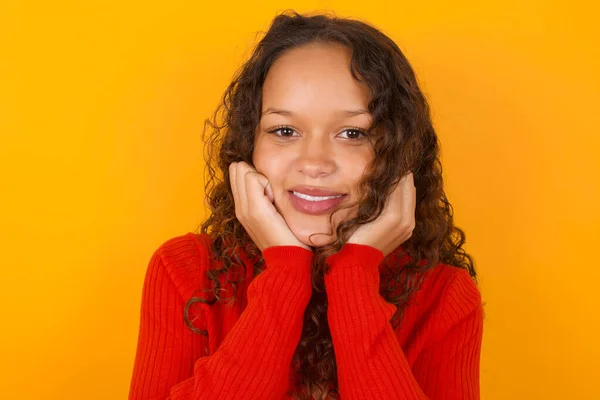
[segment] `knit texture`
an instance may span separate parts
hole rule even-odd
[[[137,348],[130,387],[129,400],[272,399],[288,399],[286,392],[293,386],[291,360],[301,336],[304,312],[311,297],[311,270],[312,252],[297,246],[276,246],[263,250],[265,269],[254,278],[252,261],[240,254],[246,268],[232,272],[232,278],[245,277],[236,287],[235,302],[218,302],[212,305],[197,303],[188,310],[194,327],[208,332],[207,336],[195,333],[184,322],[184,307],[190,296],[212,299],[212,294],[198,289],[212,287],[212,282],[205,277],[206,269],[219,267],[210,262],[208,235],[188,233],[166,241],[152,254],[144,281]],[[366,245],[346,244],[341,251],[327,258],[330,268],[325,277],[328,306],[327,316],[333,342],[338,376],[340,399],[480,399],[479,370],[483,323],[483,312],[480,292],[466,270],[441,263],[427,272],[420,290],[413,294],[396,331],[389,322],[396,309],[379,294],[382,267],[386,264],[382,251]],[[223,285],[225,297],[231,296],[232,287]]]

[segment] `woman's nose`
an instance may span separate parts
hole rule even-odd
[[[299,147],[299,153],[297,157],[297,170],[311,178],[316,178],[329,175],[334,172],[335,168],[334,154],[330,144],[327,138],[319,138],[314,136],[312,137],[307,137]]]

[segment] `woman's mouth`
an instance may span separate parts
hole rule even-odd
[[[313,215],[317,215],[326,213],[332,210],[342,202],[346,196],[346,194],[333,196],[313,196],[294,191],[289,191],[290,200],[296,210],[303,213]]]

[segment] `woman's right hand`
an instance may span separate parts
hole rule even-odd
[[[273,191],[267,178],[255,170],[247,162],[232,162],[229,167],[230,182],[235,202],[235,215],[261,252],[268,247],[289,245],[302,247],[310,251],[310,248],[296,238],[281,215],[272,204],[274,200]]]

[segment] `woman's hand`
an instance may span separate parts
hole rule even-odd
[[[352,234],[347,243],[365,244],[378,249],[386,256],[411,237],[415,226],[416,192],[412,171],[410,172],[399,181],[396,187],[387,200],[384,209],[379,217],[370,223],[361,226]]]
[[[267,178],[255,170],[247,162],[232,162],[229,167],[230,181],[235,203],[235,215],[261,252],[268,247],[289,245],[298,246],[310,250],[308,246],[299,241],[289,228],[286,222],[273,205],[274,199],[273,191]]]

